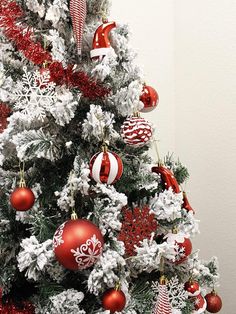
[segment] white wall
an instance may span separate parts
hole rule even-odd
[[[146,82],[156,87],[160,95],[160,107],[147,117],[156,124],[162,153],[174,151],[187,166],[192,177],[187,187],[192,206],[196,209],[197,216],[201,221],[200,227],[201,233],[195,241],[195,249],[200,248],[202,258],[207,259],[213,255],[217,255],[220,261],[221,283],[220,293],[225,304],[221,314],[234,314],[236,305],[235,294],[236,272],[236,194],[235,190],[236,182],[236,85],[235,81],[236,71],[236,0],[230,0],[164,0],[149,0],[145,2],[130,0],[113,0],[112,16],[115,20],[129,23],[133,33],[132,44],[139,54],[138,62],[142,65],[146,74]]]

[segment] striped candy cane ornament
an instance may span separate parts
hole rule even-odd
[[[172,310],[170,302],[169,297],[168,291],[165,278],[161,278],[159,286],[159,293],[158,298],[153,310],[152,314],[172,314]]]
[[[84,27],[87,13],[87,9],[86,0],[70,0],[70,14],[72,19],[73,29],[77,44],[77,49],[79,57],[80,56],[82,52],[82,43]]]

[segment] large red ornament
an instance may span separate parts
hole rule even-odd
[[[98,153],[93,156],[90,161],[90,174],[91,176],[96,182],[101,183],[113,184],[121,178],[123,171],[123,164],[121,159],[116,153],[112,152],[104,151],[105,152]]]
[[[70,14],[72,19],[73,29],[74,33],[76,38],[78,55],[81,55],[82,51],[82,44],[83,34],[85,23],[87,13],[87,9],[86,0],[70,0]]]
[[[0,133],[2,133],[6,128],[8,124],[7,118],[8,118],[11,112],[11,110],[6,104],[2,103],[0,103]]]
[[[152,111],[154,109],[155,109],[159,102],[159,98],[158,94],[155,89],[150,86],[144,85],[142,93],[140,97],[140,100],[143,102],[144,106],[140,111],[144,113]]]
[[[154,172],[161,175],[161,178],[164,184],[164,188],[167,189],[168,189],[171,187],[175,193],[180,193],[180,190],[179,185],[174,175],[171,171],[171,170],[162,165],[160,165],[152,167],[152,172]]]
[[[213,313],[217,313],[221,310],[222,306],[222,301],[219,295],[214,291],[212,291],[212,292],[206,295],[205,297],[207,304],[207,308],[206,308],[208,312]]]
[[[189,297],[194,297],[200,294],[201,290],[201,289],[197,281],[195,281],[192,279],[191,279],[185,283],[184,288],[188,294]]]
[[[200,294],[194,298],[194,309],[193,314],[200,314],[205,312],[207,305],[205,298]]]
[[[174,263],[177,265],[183,263],[188,257],[191,254],[192,250],[192,244],[190,240],[184,233],[180,232],[178,233],[170,233],[165,236],[164,239],[166,239],[167,243],[172,244],[176,245],[175,254],[176,252],[175,257]]]
[[[54,251],[56,258],[61,265],[68,269],[73,270],[82,270],[88,268],[96,263],[102,253],[104,241],[101,232],[96,225],[91,222],[87,220],[81,219],[75,219],[63,223],[57,230],[54,235],[53,241]]]
[[[116,27],[116,23],[114,22],[108,22],[106,19],[97,29],[94,35],[93,43],[91,53],[90,52],[91,58],[94,60],[98,60],[96,59],[102,60],[103,57],[106,56],[111,47],[111,44],[109,38],[109,34],[112,29]]]
[[[183,207],[186,211],[187,209],[187,212],[193,212],[191,213],[195,214],[195,212],[193,208],[191,206],[188,200],[186,192],[183,192],[183,200],[182,209]]]
[[[136,249],[135,251],[135,246],[140,246],[140,242],[146,239],[150,239],[153,232],[156,232],[157,228],[157,222],[154,214],[150,214],[150,210],[148,206],[145,206],[142,208],[135,207],[133,210],[126,207],[123,208],[123,220],[121,230],[117,240],[123,241],[125,246],[126,254],[130,256],[133,256],[137,254]]]
[[[30,188],[24,187],[18,187],[20,188],[16,188],[11,194],[10,198],[10,202],[13,208],[14,208],[18,211],[26,211],[33,207],[35,201],[35,197],[33,192]]]
[[[102,299],[102,305],[105,310],[110,310],[110,313],[120,312],[125,308],[126,302],[126,298],[124,293],[120,290],[115,289],[111,288],[112,289],[109,289],[103,294]]]
[[[121,128],[121,135],[125,143],[131,146],[138,147],[144,146],[144,145],[148,143],[152,136],[153,131],[151,125],[148,121],[143,118],[136,116],[131,116],[133,117],[128,117],[124,122]]]

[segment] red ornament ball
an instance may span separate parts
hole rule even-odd
[[[217,295],[213,290],[212,292],[206,295],[205,297],[207,304],[207,311],[211,313],[217,313],[221,310],[222,306],[222,301],[219,295]]]
[[[194,307],[195,311],[193,311],[193,314],[200,314],[205,312],[207,305],[205,298],[200,294],[198,296],[194,298]]]
[[[199,285],[198,282],[191,279],[185,283],[184,288],[187,292],[189,297],[194,297],[200,294],[201,290]]]
[[[101,183],[113,184],[121,178],[123,171],[123,164],[121,159],[116,153],[110,152],[105,152],[107,151],[99,153],[98,153],[93,156],[90,161],[90,175],[96,182]]]
[[[178,233],[170,233],[165,236],[164,239],[166,239],[167,243],[172,244],[173,244],[176,246],[175,251],[175,258],[174,263],[177,265],[183,263],[188,257],[191,254],[192,250],[192,244],[190,240],[184,233],[180,232]]]
[[[131,146],[138,147],[144,146],[147,142],[148,143],[152,136],[153,131],[152,128],[151,124],[146,120],[144,118],[135,116],[131,116],[126,119],[123,124],[121,128],[121,135],[123,139],[126,144]]]
[[[87,220],[83,219],[75,219],[63,223],[56,231],[54,235],[53,242],[54,251],[56,258],[61,265],[68,269],[73,270],[81,270],[86,269],[96,263],[102,253],[104,241],[101,232],[97,226],[91,222]]]
[[[126,298],[124,293],[120,290],[117,290],[112,288],[110,289],[109,289],[103,294],[102,299],[102,305],[105,310],[110,310],[110,313],[120,312],[125,308],[126,302]]]
[[[26,211],[33,207],[35,201],[35,197],[33,192],[30,188],[24,187],[18,187],[20,188],[16,188],[11,194],[10,198],[10,202],[13,208],[14,208],[18,211]]]
[[[144,85],[142,93],[140,97],[140,100],[143,102],[144,106],[140,111],[144,113],[149,112],[156,108],[159,102],[159,98],[158,94],[155,89],[150,86],[148,86]]]

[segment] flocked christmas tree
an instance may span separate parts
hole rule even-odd
[[[121,312],[126,314],[177,313],[203,313],[206,309],[213,314],[221,309],[221,298],[212,290],[218,283],[218,269],[216,257],[208,262],[201,261],[196,250],[192,248],[191,238],[198,233],[198,222],[185,192],[180,188],[188,178],[188,170],[170,155],[154,164],[148,155],[149,146],[156,143],[153,127],[145,118],[145,112],[150,111],[157,106],[159,99],[155,89],[144,84],[144,79],[139,68],[135,63],[135,55],[129,45],[129,27],[108,20],[109,0],[0,0],[0,17],[0,170],[0,313],[108,314]]]

